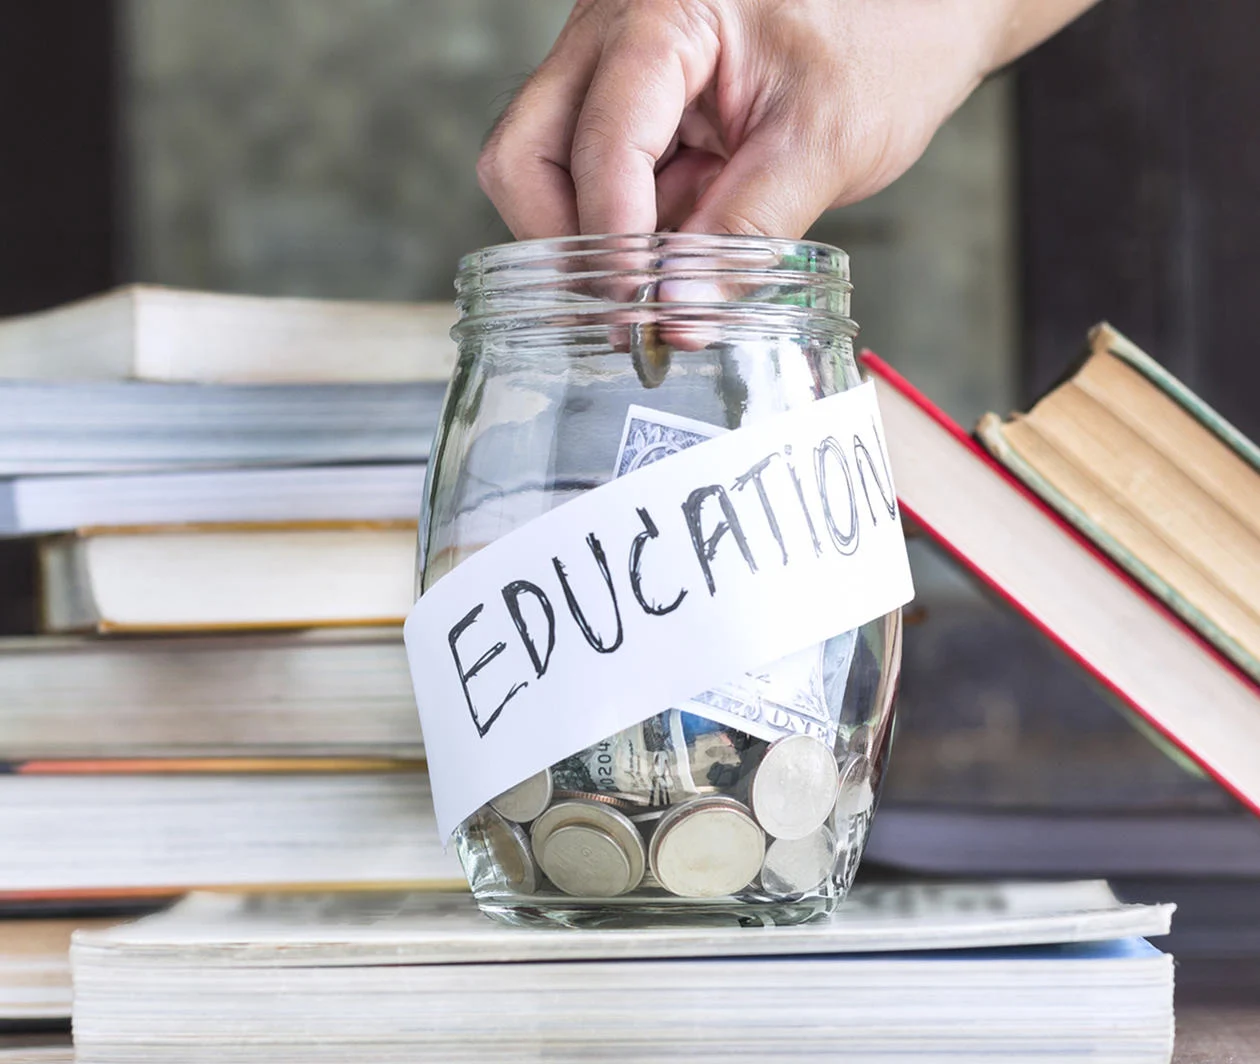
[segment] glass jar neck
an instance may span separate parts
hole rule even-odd
[[[807,314],[814,324],[851,337],[857,331],[850,314],[849,258],[842,250],[815,242],[682,233],[557,238],[498,245],[469,254],[461,260],[455,287],[462,320],[453,333],[459,340],[470,334],[577,324],[667,317],[680,321],[721,321],[725,327],[775,327]]]

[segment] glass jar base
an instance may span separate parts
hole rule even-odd
[[[591,898],[521,895],[510,892],[480,894],[476,899],[482,912],[499,923],[521,927],[622,928],[657,926],[724,927],[783,926],[805,923],[835,911],[848,891],[836,889],[792,900],[776,900],[739,897],[704,899],[634,895],[618,898]]]

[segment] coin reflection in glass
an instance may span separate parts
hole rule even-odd
[[[873,768],[872,763],[864,758],[852,758],[843,770],[835,811],[837,818],[853,818],[869,812],[874,805]]]
[[[829,877],[835,864],[837,849],[835,835],[824,826],[802,839],[795,840],[779,839],[772,842],[767,848],[761,872],[761,882],[764,889],[770,893],[782,895],[798,895],[817,888]]]
[[[530,839],[521,827],[501,816],[486,806],[473,819],[476,829],[480,830],[492,860],[499,872],[505,886],[517,893],[532,894],[537,890],[539,874],[531,849]]]

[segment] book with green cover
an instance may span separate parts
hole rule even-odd
[[[993,456],[1252,678],[1260,682],[1260,449],[1135,344],[1105,323],[1090,330],[1088,353],[1069,375],[1025,413],[1004,420],[989,412],[980,420],[975,434]]]

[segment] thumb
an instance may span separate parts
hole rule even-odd
[[[790,238],[800,237],[832,203],[834,179],[802,145],[793,142],[781,131],[753,133],[735,152],[698,201],[696,208],[681,226],[681,231]]]

